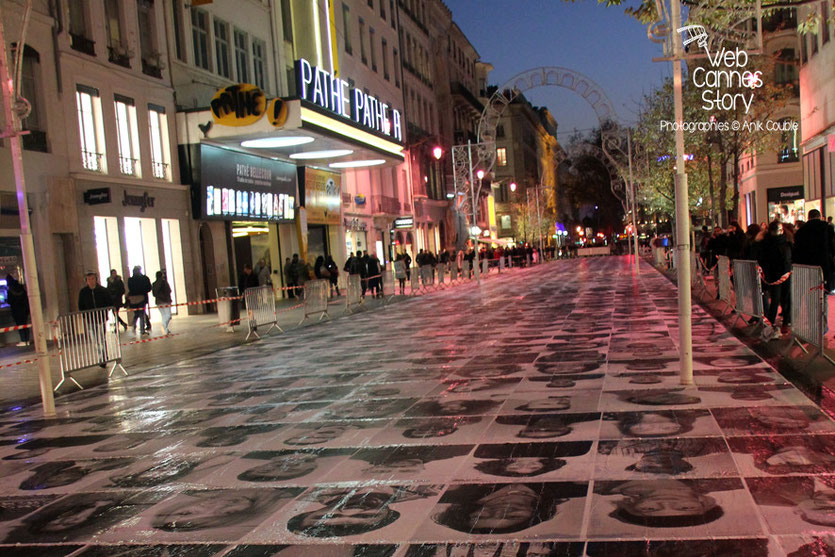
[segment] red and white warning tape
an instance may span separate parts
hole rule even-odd
[[[782,284],[786,282],[790,277],[793,271],[790,271],[781,276],[777,281],[773,282],[768,282],[765,277],[763,270],[758,266],[757,268],[762,282],[767,285],[774,286]]]
[[[32,324],[27,324],[23,325],[18,325],[0,328],[0,333],[2,333],[21,330],[23,329],[27,329],[32,327]]]

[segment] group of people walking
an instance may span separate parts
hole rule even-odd
[[[115,269],[111,270],[106,287],[99,284],[97,273],[90,271],[85,277],[86,285],[79,291],[78,304],[79,311],[113,307],[119,324],[127,331],[129,323],[121,318],[120,311],[123,307],[128,310],[132,331],[136,333],[138,321],[141,336],[145,336],[151,333],[150,316],[148,312],[150,300],[149,294],[153,295],[155,304],[160,313],[163,329],[166,335],[171,334],[170,322],[172,317],[172,289],[167,279],[165,270],[156,271],[154,283],[143,273],[141,266],[135,266],[126,286],[122,278]]]
[[[762,272],[763,310],[767,322],[762,332],[763,341],[775,339],[789,332],[791,325],[791,274],[793,264],[817,266],[822,270],[827,294],[832,292],[835,249],[835,226],[822,220],[820,211],[814,209],[808,212],[808,221],[792,223],[775,220],[767,224],[752,224],[744,231],[738,222],[731,222],[726,231],[716,227],[709,236],[705,226],[700,247],[700,254],[706,268],[717,272],[717,257],[723,255],[732,260],[737,259],[756,260]],[[781,328],[775,327],[779,309],[781,318]]]

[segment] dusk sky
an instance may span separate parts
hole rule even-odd
[[[490,84],[501,85],[518,73],[541,66],[562,66],[583,73],[602,87],[613,103],[622,123],[634,123],[636,106],[645,92],[649,92],[671,74],[671,63],[652,62],[652,57],[661,56],[661,47],[647,39],[646,27],[625,14],[623,7],[603,7],[593,0],[582,0],[573,4],[557,0],[526,0],[511,2],[504,0],[445,0],[456,22],[477,49],[482,61],[491,63],[496,69],[490,74]],[[559,141],[567,141],[575,127],[580,130],[597,127],[597,119],[591,107],[572,91],[554,87],[542,87],[525,93],[534,105],[548,106],[559,124]]]

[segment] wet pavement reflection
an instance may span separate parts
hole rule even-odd
[[[558,262],[497,277],[477,288],[451,290],[162,367],[58,399],[58,418],[46,421],[35,407],[0,414],[0,556],[333,556],[392,557],[561,556],[806,556],[835,554],[835,422],[701,309],[694,308],[694,386],[679,386],[675,288],[649,267],[637,282],[626,259],[611,257]]]

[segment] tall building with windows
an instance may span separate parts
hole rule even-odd
[[[805,201],[803,171],[800,160],[801,129],[788,129],[780,133],[779,149],[775,150],[753,151],[744,154],[739,161],[740,204],[738,211],[740,221],[746,226],[753,223],[767,222],[777,218],[788,221],[805,220]],[[763,21],[763,45],[766,52],[774,61],[773,83],[784,86],[788,89],[790,96],[784,107],[770,118],[788,127],[793,123],[801,124],[801,116],[798,77],[798,67],[800,59],[797,29],[797,15],[795,7],[772,11]]]
[[[145,0],[60,0],[48,3],[35,3],[24,45],[22,93],[33,108],[22,125],[30,133],[24,137],[24,162],[47,318],[75,309],[75,301],[86,271],[98,271],[103,283],[112,268],[125,277],[136,264],[149,274],[166,268],[175,299],[184,300],[195,287],[193,251],[191,247],[189,191],[179,183],[174,126],[175,106],[169,71],[164,3]],[[23,15],[21,3],[4,1],[3,14],[7,42],[18,36]],[[2,227],[10,231],[4,248],[20,267],[14,218]],[[5,214],[17,213],[4,208],[13,194],[1,194]],[[2,182],[13,188],[11,176]],[[8,157],[8,148],[3,148],[2,157]]]
[[[823,22],[815,32],[800,36],[800,69],[799,76],[801,127],[800,153],[805,189],[806,207],[824,209],[826,217],[835,215],[835,47],[833,19],[831,2],[820,1],[798,8],[798,18],[805,18],[811,10],[816,10]],[[820,203],[825,198],[825,204]]]
[[[556,182],[557,156],[561,149],[556,138],[557,132],[557,123],[547,108],[533,107],[524,95],[520,95],[505,109],[497,125],[496,132],[497,153],[493,191],[495,205],[497,237],[510,242],[531,242],[534,237],[533,233],[525,228],[530,219],[521,218],[527,211],[536,212],[536,196],[540,195],[540,202],[548,198],[548,192],[553,192]],[[544,211],[545,207],[539,207],[540,211]]]

